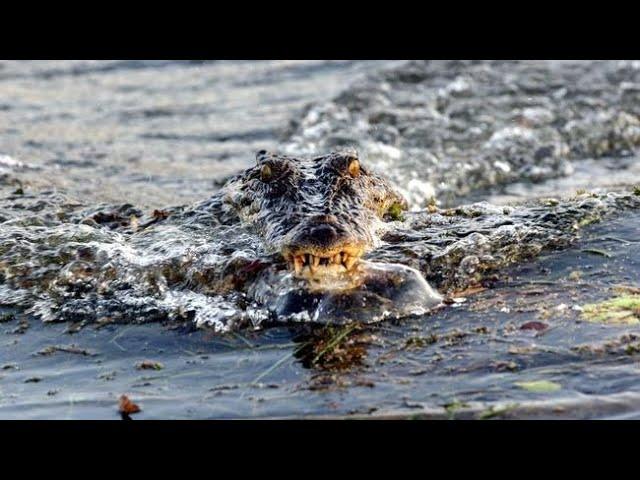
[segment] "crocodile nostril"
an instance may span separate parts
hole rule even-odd
[[[312,228],[310,231],[310,236],[316,240],[321,243],[328,244],[336,240],[338,236],[336,229],[330,225],[326,224],[322,224]]]
[[[331,224],[335,224],[339,221],[337,219],[334,215],[328,214],[313,216],[312,222],[318,224],[324,224],[326,223]]]

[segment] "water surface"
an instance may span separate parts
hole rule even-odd
[[[165,62],[149,61],[13,62],[0,62],[0,171],[3,274],[31,267],[35,277],[68,271],[62,293],[74,282],[93,280],[63,261],[60,268],[47,264],[93,242],[137,281],[163,280],[165,262],[193,252],[201,261],[195,271],[215,271],[223,231],[199,223],[130,240],[103,216],[117,207],[123,217],[151,215],[153,210],[203,201],[228,177],[253,163],[255,150],[266,148],[295,154],[320,153],[344,146],[357,146],[365,160],[399,184],[417,211],[434,201],[443,208],[482,200],[503,206],[543,198],[570,198],[583,190],[629,190],[640,182],[637,147],[640,142],[640,65],[636,62],[252,62]],[[46,322],[52,299],[27,282],[20,291],[9,288],[8,277],[0,276],[0,293],[5,302],[0,311],[0,418],[118,418],[117,399],[124,392],[143,408],[134,418],[243,418],[367,416],[391,418],[637,418],[640,407],[637,356],[640,349],[639,325],[585,322],[584,306],[622,295],[635,295],[640,285],[640,212],[632,209],[611,214],[579,229],[578,240],[501,269],[491,280],[467,290],[451,292],[447,305],[430,313],[365,325],[322,327],[301,324],[214,331],[215,320],[240,304],[202,291],[179,290],[170,305],[193,310],[205,321],[156,321],[150,299],[114,324],[76,321]],[[238,260],[261,254],[257,244],[233,244]],[[90,298],[87,315],[98,310]]]

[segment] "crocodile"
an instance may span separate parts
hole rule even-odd
[[[0,304],[18,307],[46,321],[103,322],[142,322],[181,319],[222,330],[294,320],[319,322],[354,321],[370,322],[424,312],[441,304],[442,296],[489,283],[508,266],[533,258],[546,250],[566,246],[578,238],[581,228],[603,218],[640,207],[640,192],[628,189],[615,192],[583,192],[571,198],[535,200],[512,206],[498,206],[483,202],[449,208],[412,208],[391,182],[372,170],[356,151],[346,149],[315,157],[287,156],[260,150],[255,165],[229,179],[219,191],[202,202],[147,214],[131,205],[100,205],[87,207],[56,192],[15,192],[4,197],[0,203],[3,227],[0,233]]]
[[[262,150],[256,154],[256,165],[230,180],[221,193],[225,206],[235,212],[240,220],[262,238],[269,252],[279,252],[295,276],[306,279],[313,283],[321,283],[328,278],[352,273],[363,255],[380,244],[379,233],[385,230],[385,222],[397,219],[402,211],[408,208],[407,202],[388,181],[362,164],[356,151],[352,150],[331,153],[307,159],[284,156]]]
[[[425,208],[410,211],[408,202],[393,183],[366,165],[353,148],[308,158],[280,155],[263,150],[257,153],[255,165],[229,180],[214,198],[221,202],[221,211],[257,235],[276,264],[283,260],[292,274],[316,287],[331,282],[337,276],[356,276],[362,259],[409,266],[417,270],[442,291],[466,289],[510,264],[532,258],[545,249],[566,246],[579,236],[580,227],[629,208],[638,208],[640,201],[637,190],[629,192],[583,192],[570,199],[540,199],[513,206],[495,206],[485,202],[442,209],[432,204]],[[350,287],[354,284],[347,282],[339,285]]]

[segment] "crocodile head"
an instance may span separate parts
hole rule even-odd
[[[296,277],[320,281],[329,277],[351,273],[364,253],[376,246],[386,221],[396,219],[407,204],[400,194],[385,180],[362,164],[354,151],[339,152],[308,159],[290,157],[259,151],[256,165],[230,180],[223,189],[224,203],[236,212],[244,224],[260,235],[268,251],[280,254]]]

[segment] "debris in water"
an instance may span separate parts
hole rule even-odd
[[[560,384],[551,381],[543,380],[537,380],[539,381],[520,382],[516,382],[515,385],[521,388],[531,392],[538,393],[542,393],[558,391],[562,388]]]
[[[330,326],[314,330],[297,351],[296,355],[306,367],[332,371],[343,371],[361,365],[366,355],[365,345],[370,343],[375,338],[362,332],[362,327],[355,323],[340,327]]]
[[[538,321],[529,321],[531,322],[527,322],[520,326],[521,331],[522,330],[531,330],[542,331],[548,328],[548,324]]]
[[[10,332],[10,333],[15,334],[24,334],[28,329],[30,325],[29,324],[25,319],[21,319],[17,327]]]
[[[164,367],[162,363],[150,360],[145,360],[136,364],[136,368],[140,370],[162,370]]]
[[[618,338],[600,343],[594,344],[583,344],[572,347],[571,350],[580,354],[601,355],[608,354],[621,354],[632,355],[640,353],[640,345],[639,336],[632,333],[622,335]]]
[[[404,349],[419,349],[435,343],[438,341],[438,337],[435,333],[425,337],[416,336],[408,338],[405,343]]]
[[[110,371],[112,372],[108,372],[100,374],[97,378],[106,381],[110,381],[114,380],[117,374],[117,372],[115,371]]]
[[[132,402],[127,396],[123,394],[119,400],[119,411],[123,416],[123,418],[128,418],[128,416],[132,414],[138,413],[142,410],[138,405]]]
[[[619,294],[633,294],[640,295],[640,287],[624,285],[613,286],[613,291]]]
[[[46,356],[51,355],[57,352],[62,352],[66,353],[77,354],[85,356],[96,356],[97,354],[86,349],[80,348],[73,344],[68,346],[62,345],[54,345],[46,347],[36,352],[36,355]]]
[[[572,281],[579,281],[581,278],[583,274],[584,273],[578,270],[575,270],[570,273],[567,278]]]
[[[493,405],[481,412],[479,414],[477,418],[481,420],[489,419],[501,416],[509,412],[518,408],[520,404],[514,403],[515,404],[510,404],[502,406],[497,406]]]
[[[592,248],[588,248],[586,249],[582,249],[582,252],[589,253],[596,255],[602,256],[608,258],[612,258],[612,255],[605,251],[600,249]]]
[[[450,420],[454,419],[457,411],[467,409],[471,406],[467,403],[455,399],[447,404],[442,405],[447,413]]]
[[[518,370],[519,368],[517,363],[513,361],[497,361],[492,364],[492,366],[496,372],[501,372],[508,371],[513,372]]]

